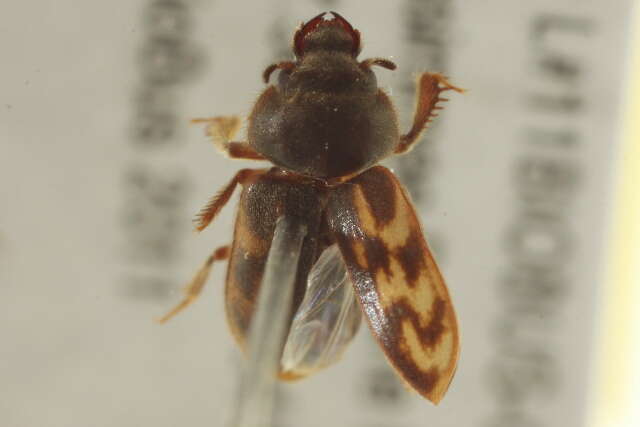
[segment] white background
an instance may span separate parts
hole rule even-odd
[[[600,424],[635,425],[629,407],[640,395],[638,364],[625,357],[621,366],[620,381],[636,384],[614,396],[619,405],[605,405],[612,395],[602,383],[610,364],[604,360],[607,331],[620,329],[619,324],[603,323],[622,306],[612,296],[614,274],[605,269],[616,250],[609,233],[616,212],[611,207],[623,168],[619,149],[629,36],[630,1],[540,1],[533,3],[492,1],[446,3],[440,49],[447,69],[434,69],[433,46],[407,41],[407,27],[412,9],[443,2],[321,1],[226,2],[185,1],[188,26],[177,30],[159,19],[151,31],[151,2],[15,2],[2,8],[0,47],[3,57],[0,85],[0,283],[0,423],[4,426],[219,426],[228,421],[241,358],[228,333],[222,309],[223,266],[216,266],[205,295],[188,311],[162,328],[151,321],[179,299],[178,289],[212,249],[230,240],[234,209],[228,207],[203,235],[191,233],[190,217],[246,162],[233,162],[220,156],[197,128],[187,127],[188,118],[222,114],[246,114],[263,85],[259,75],[268,63],[288,58],[278,55],[297,23],[333,6],[363,33],[366,56],[394,57],[398,72],[379,71],[380,82],[397,100],[403,124],[409,120],[413,101],[402,88],[422,69],[445,71],[455,83],[471,90],[464,96],[454,96],[417,155],[424,180],[407,180],[408,157],[390,163],[415,193],[425,226],[449,284],[460,319],[463,349],[459,369],[447,397],[437,408],[401,388],[364,329],[341,363],[303,382],[283,387],[279,405],[279,425],[392,426],[582,426],[588,413]],[[521,213],[513,175],[523,155],[572,161],[580,173],[571,201],[558,212],[573,236],[571,256],[562,266],[568,289],[564,302],[531,322],[507,310],[500,279],[513,264],[504,237]],[[579,64],[579,77],[567,84],[545,80],[535,68],[540,52],[532,40],[533,22],[548,17],[589,23],[586,35],[579,30],[554,35],[548,43]],[[176,114],[176,135],[166,143],[140,147],[133,135],[144,90],[154,90],[154,107]],[[186,46],[185,56],[179,58],[176,84],[152,87],[144,75],[144,66],[163,69],[162,57],[141,60],[141,50],[160,35]],[[575,130],[579,140],[568,152],[535,148],[523,137],[531,127]],[[584,105],[576,115],[565,116],[530,109],[531,93],[578,94]],[[499,346],[510,331],[546,352],[553,362],[531,362]],[[175,251],[162,260],[139,257],[156,243],[170,242]],[[140,188],[132,183],[131,172],[143,170],[153,179]],[[145,286],[140,277],[166,280]]]

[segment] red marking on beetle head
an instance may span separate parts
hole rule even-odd
[[[359,31],[354,29],[349,22],[336,12],[330,11],[334,18],[330,20],[325,19],[326,12],[320,14],[300,26],[296,32],[294,38],[294,52],[299,59],[308,51],[317,49],[320,50],[333,50],[350,52],[354,57],[358,55],[360,51],[360,35]]]

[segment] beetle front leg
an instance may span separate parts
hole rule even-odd
[[[441,101],[448,101],[448,99],[439,97],[443,91],[453,90],[460,93],[464,93],[464,90],[450,84],[444,76],[438,73],[423,73],[420,77],[418,83],[417,105],[415,110],[413,124],[409,132],[401,136],[400,141],[394,152],[398,154],[409,151],[418,140],[421,134],[433,117],[438,117],[433,111],[443,109],[436,104]]]
[[[157,320],[160,323],[164,323],[186,308],[198,298],[206,282],[214,262],[228,259],[230,246],[226,245],[218,248],[211,254],[192,279],[186,286],[184,290],[184,299],[166,314]]]
[[[231,141],[239,129],[242,120],[237,116],[219,116],[208,118],[199,118],[191,120],[191,123],[198,124],[202,123],[206,124],[205,132],[212,140],[215,146],[221,151],[226,154],[231,158],[239,159],[260,160],[266,160],[263,156],[257,152],[246,142]]]

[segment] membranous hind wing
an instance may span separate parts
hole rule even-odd
[[[339,360],[358,330],[362,316],[342,258],[338,247],[334,244],[325,249],[312,268],[307,279],[306,293],[293,319],[282,356],[280,378],[286,380],[293,380],[307,376],[332,364]]]
[[[437,404],[444,395],[454,374],[459,351],[457,323],[453,307],[445,284],[423,236],[420,224],[407,194],[391,171],[381,166],[376,166],[334,189],[329,198],[328,222],[347,266],[355,291],[371,330],[382,348],[387,358],[405,381],[422,395]]]

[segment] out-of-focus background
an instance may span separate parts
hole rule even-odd
[[[281,387],[277,398],[276,426],[437,427],[640,426],[640,249],[640,143],[640,43],[636,3],[630,0],[540,0],[535,2],[423,0],[379,1],[335,0],[208,1],[200,0],[149,0],[109,2],[63,0],[5,3],[0,19],[2,61],[0,87],[0,425],[5,427],[82,426],[222,426],[228,424],[242,360],[225,325],[222,296],[225,266],[217,265],[201,300],[164,327],[152,322],[180,298],[179,289],[211,251],[231,238],[234,209],[228,206],[212,226],[199,236],[191,231],[191,217],[238,169],[252,164],[224,159],[188,118],[247,112],[263,85],[259,75],[269,63],[290,58],[289,42],[296,25],[324,10],[337,10],[363,33],[363,55],[393,58],[398,71],[377,70],[380,83],[393,97],[406,127],[412,116],[415,77],[421,70],[441,71],[469,93],[454,96],[419,146],[408,155],[387,162],[403,180],[415,200],[432,247],[448,281],[460,320],[463,349],[457,374],[445,399],[437,408],[403,388],[364,327],[341,363],[307,380]]]

